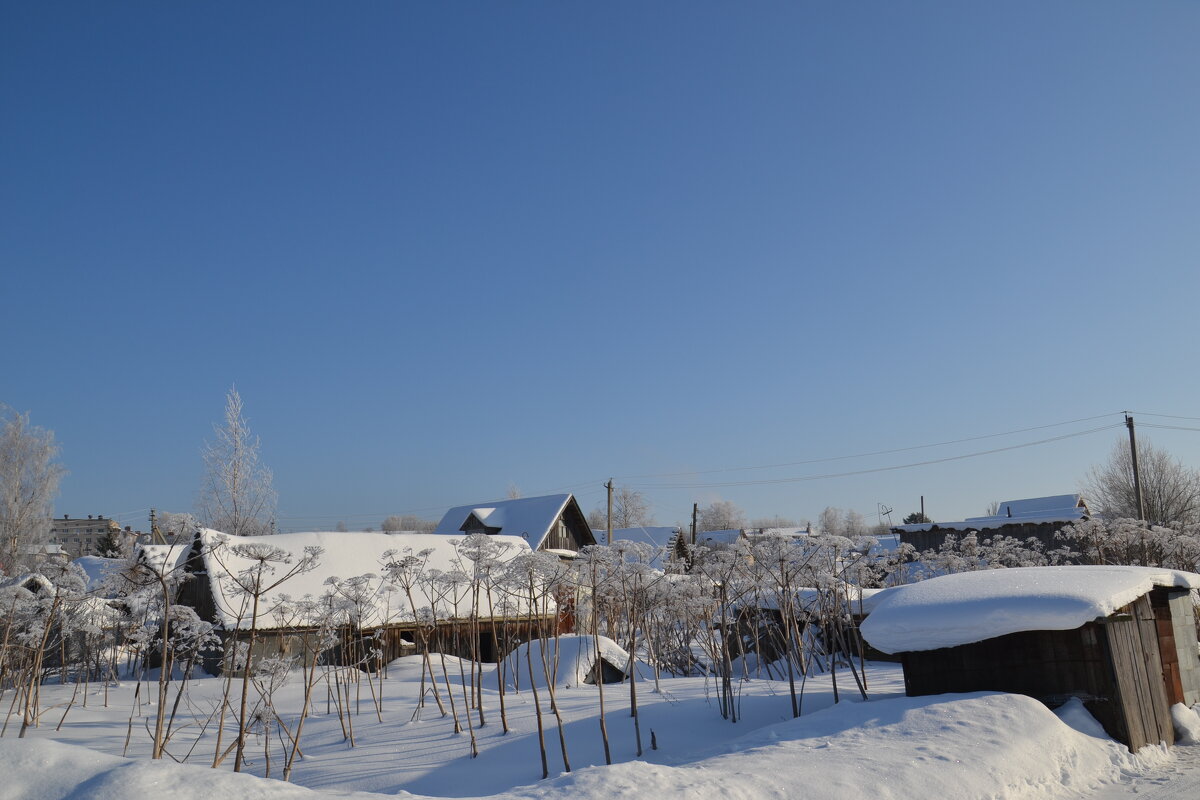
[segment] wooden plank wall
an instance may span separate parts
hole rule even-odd
[[[1126,744],[1135,752],[1146,744],[1174,743],[1174,734],[1159,648],[1157,625],[1150,599],[1147,594],[1108,618],[1104,627],[1108,642],[1108,650],[1118,689],[1117,695],[1113,699],[1118,703],[1127,728]]]
[[[1197,629],[1191,593],[1187,590],[1163,590],[1156,590],[1156,594],[1160,591],[1165,595],[1170,610],[1171,622],[1178,656],[1179,670],[1184,704],[1190,706],[1200,703],[1200,652],[1198,652]]]

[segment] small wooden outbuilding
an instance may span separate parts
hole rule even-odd
[[[1200,702],[1200,665],[1191,589],[1200,588],[1200,575],[1165,569],[1111,566],[1069,566],[989,570],[949,575],[890,590],[861,625],[862,634],[874,648],[901,656],[908,696],[991,690],[1029,695],[1054,708],[1077,696],[1111,736],[1136,751],[1147,744],[1174,743],[1170,706]]]

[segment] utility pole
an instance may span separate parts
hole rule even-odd
[[[158,526],[156,520],[156,511],[152,508],[150,511],[150,517],[149,517],[151,532],[151,542],[154,544],[167,544],[166,540]]]
[[[920,498],[920,509],[921,519],[924,520],[926,519],[925,512],[925,506],[924,497],[923,494]]]
[[[1132,467],[1134,483],[1135,497],[1139,522],[1145,520],[1143,497],[1139,469],[1134,420],[1130,414],[1126,413],[1125,418],[1129,434]]]
[[[694,547],[696,544],[697,524],[698,510],[698,503],[694,503],[692,512],[691,533],[691,543]]]
[[[612,513],[613,495],[613,482],[611,478],[605,485],[607,492],[607,531],[606,544],[611,546],[613,538]]]

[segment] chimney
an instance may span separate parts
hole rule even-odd
[[[91,520],[93,519],[93,515],[89,514],[88,517],[89,520]]]

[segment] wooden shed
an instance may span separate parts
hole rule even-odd
[[[1200,574],[1150,568],[1099,566],[1072,566],[992,570],[955,574],[892,590],[862,624],[862,634],[875,648],[901,656],[908,696],[989,690],[1026,694],[1054,708],[1077,696],[1110,735],[1135,751],[1147,744],[1174,743],[1170,706],[1200,702],[1200,666],[1191,590],[1200,586]]]

